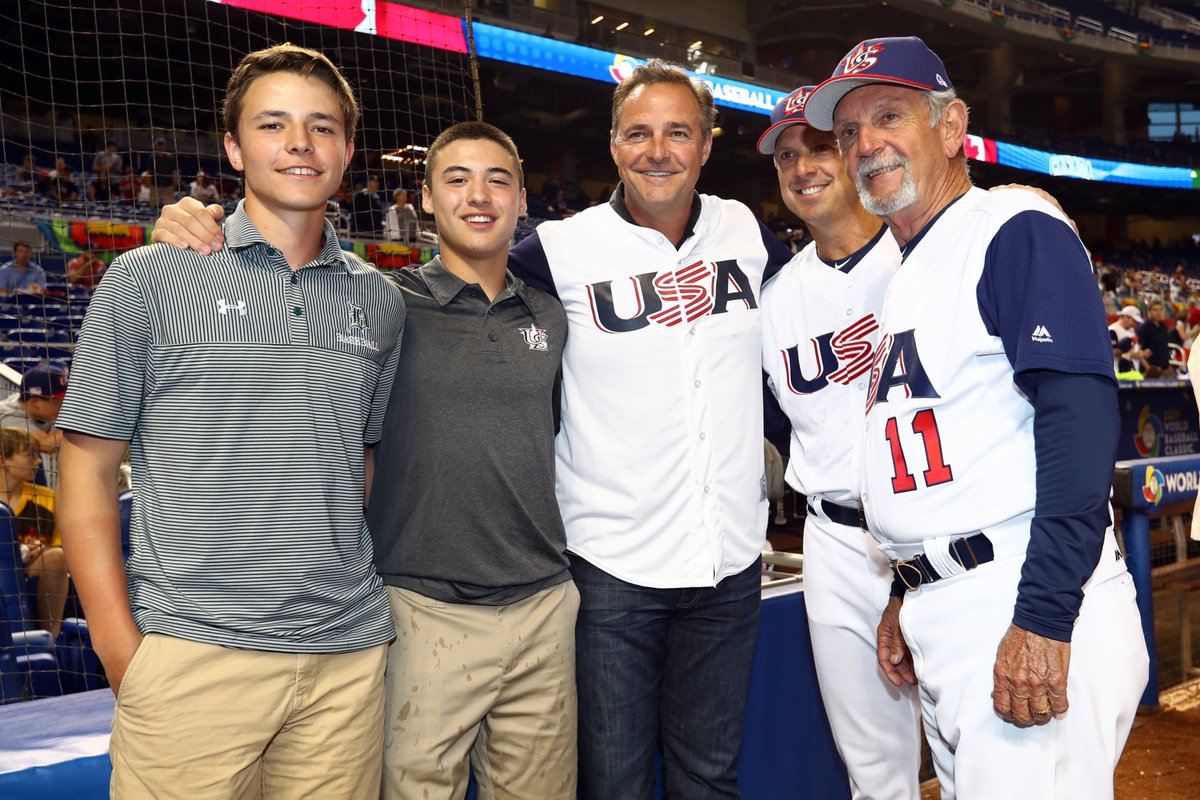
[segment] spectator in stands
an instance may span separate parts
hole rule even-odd
[[[1106,313],[1111,315],[1119,314],[1121,310],[1120,301],[1117,292],[1120,281],[1119,276],[1113,272],[1109,271],[1099,275],[1099,282],[1103,299],[1105,306]]]
[[[69,575],[55,516],[55,494],[50,488],[33,483],[40,464],[38,445],[25,429],[4,426],[0,431],[0,499],[11,509],[14,519],[13,530],[21,546],[21,555],[27,579],[38,581],[35,595],[36,625],[56,638],[61,628],[68,589]]]
[[[68,261],[66,265],[67,281],[69,285],[92,289],[98,284],[107,266],[97,255],[93,246],[89,245],[87,249],[74,258]]]
[[[207,173],[201,170],[197,175],[190,188],[189,195],[194,198],[204,203],[216,202],[218,198],[219,194],[216,186],[212,184]]]
[[[28,432],[37,444],[43,459],[42,463],[46,484],[52,488],[56,486],[58,454],[62,440],[62,434],[55,426],[67,390],[68,380],[68,371],[58,366],[44,365],[30,369],[23,374],[19,390],[0,402],[0,426],[19,428]]]
[[[1108,327],[1118,340],[1135,337],[1135,328],[1144,322],[1140,309],[1133,305],[1127,305],[1120,310],[1117,320]]]
[[[33,248],[28,242],[18,241],[13,244],[13,259],[0,267],[0,297],[19,293],[32,294],[42,294],[46,285],[46,274],[39,264],[32,261]]]
[[[23,157],[21,168],[18,172],[17,180],[21,191],[30,194],[45,194],[46,175],[36,166],[36,158],[31,152]]]
[[[1165,311],[1163,302],[1159,300],[1152,300],[1147,309],[1147,319],[1138,326],[1136,330],[1139,344],[1147,357],[1147,367],[1145,373],[1147,378],[1162,378],[1173,377],[1177,374],[1170,364],[1169,332],[1171,327],[1164,323]]]
[[[87,199],[93,202],[107,202],[114,199],[114,185],[107,167],[102,166],[96,173],[92,180],[87,184]]]
[[[383,679],[387,645],[395,634],[386,592],[373,568],[363,505],[398,357],[404,307],[399,288],[341,247],[325,216],[325,203],[353,155],[358,106],[344,77],[321,53],[286,44],[248,54],[229,78],[224,108],[226,156],[244,178],[246,197],[224,226],[229,246],[210,259],[160,245],[134,249],[117,257],[88,306],[87,329],[74,354],[72,387],[59,419],[64,435],[59,521],[75,585],[88,616],[92,641],[117,696],[111,741],[112,797],[298,797],[376,800],[379,792],[383,727]],[[131,442],[136,486],[128,573],[121,551],[115,478],[127,445]],[[186,380],[150,380],[161,365]],[[189,345],[163,354],[158,344],[183,341]],[[286,317],[271,304],[286,300]]]
[[[49,191],[50,196],[57,202],[72,202],[76,200],[79,193],[79,189],[73,178],[71,170],[65,159],[57,158],[55,169],[50,172]]]
[[[138,204],[149,204],[155,199],[155,190],[153,180],[153,171],[147,170],[141,173],[140,180],[136,189],[135,199]]]
[[[393,194],[394,204],[388,208],[386,222],[384,228],[384,234],[386,239],[408,243],[415,241],[419,226],[419,222],[416,210],[408,201],[408,195],[406,190],[398,187]]]
[[[368,180],[365,188],[355,193],[352,202],[351,231],[355,236],[377,238],[382,228],[385,211],[379,192],[379,179],[372,175]]]
[[[106,142],[105,150],[96,153],[92,162],[91,169],[95,174],[104,173],[109,177],[113,190],[117,187],[124,169],[123,160],[118,148],[118,143],[111,139]]]
[[[154,141],[154,148],[147,163],[153,177],[150,195],[150,204],[158,207],[174,201],[180,185],[180,175],[177,157],[167,150],[167,143],[165,138],[159,137]]]
[[[1145,354],[1138,345],[1135,336],[1117,340],[1110,330],[1110,336],[1113,340],[1113,347],[1114,369],[1119,380],[1143,380],[1145,376],[1146,359]]]

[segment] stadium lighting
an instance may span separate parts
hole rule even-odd
[[[702,40],[698,40],[689,45],[689,49],[695,50],[700,49],[702,44]]]
[[[628,27],[629,23],[627,22],[623,22],[616,26],[615,31],[621,31]]]
[[[408,145],[403,148],[381,156],[381,160],[386,161],[395,162],[401,165],[406,165],[417,166],[424,163],[426,154],[429,148],[424,146],[414,145]]]
[[[591,24],[595,25],[604,20],[604,15],[598,15],[591,20]]]
[[[653,28],[649,28],[644,32],[643,36],[648,36],[654,33],[655,29]]]

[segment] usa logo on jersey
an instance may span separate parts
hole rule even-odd
[[[886,334],[880,339],[872,364],[866,407],[868,414],[876,403],[887,403],[892,389],[899,389],[905,398],[940,398],[921,363],[914,329],[893,334]]]
[[[732,303],[746,309],[756,309],[758,305],[750,281],[734,259],[715,262],[699,261],[667,271],[645,273],[614,281],[605,281],[588,285],[587,291],[593,319],[598,328],[608,333],[628,333],[653,325],[673,327],[683,323],[690,323],[706,316],[726,313]]]
[[[785,367],[788,388],[795,394],[810,394],[826,387],[830,382],[846,385],[869,370],[872,363],[872,336],[880,327],[874,314],[868,314],[840,331],[825,333],[809,340],[816,369],[811,379],[803,375],[799,344],[780,351]]]

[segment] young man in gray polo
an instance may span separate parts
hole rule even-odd
[[[371,543],[361,506],[372,474],[368,448],[378,441],[395,371],[404,313],[401,293],[379,273],[343,252],[323,212],[353,153],[358,109],[348,84],[320,53],[284,45],[248,55],[230,79],[225,106],[227,156],[244,177],[246,198],[224,226],[227,247],[211,259],[158,244],[119,256],[92,300],[76,352],[73,380],[58,423],[66,431],[61,460],[59,519],[68,559],[101,659],[118,698],[111,743],[113,795],[120,798],[377,797],[380,774],[386,645],[395,635],[386,593],[371,564]],[[131,446],[135,496],[128,577],[121,556],[114,476],[128,442]]]

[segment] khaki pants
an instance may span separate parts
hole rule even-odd
[[[112,764],[111,797],[115,800],[139,799],[222,800],[305,798],[377,798],[381,769],[384,645],[357,652],[328,654],[287,654],[233,649],[152,634],[144,638],[125,675],[117,702],[110,748]]]
[[[390,800],[458,800],[467,792],[469,760],[473,764],[480,799],[575,800],[577,763],[574,629],[580,596],[570,580],[510,605],[488,606],[443,603],[398,587],[387,587],[399,636],[388,652],[383,798]]]

